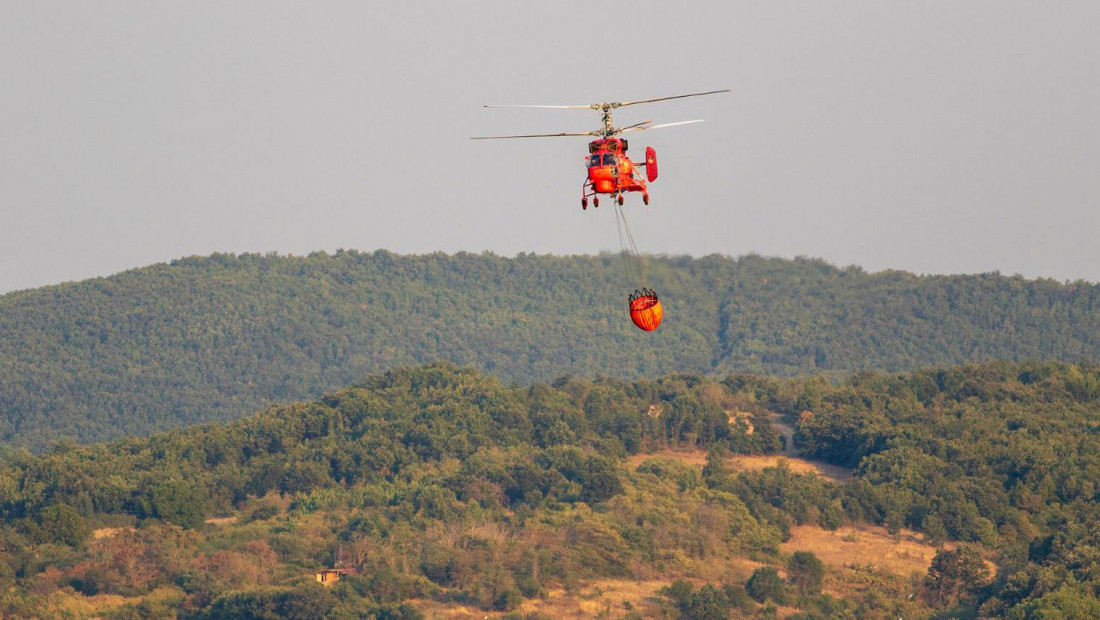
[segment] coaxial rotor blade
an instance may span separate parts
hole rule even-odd
[[[688,94],[650,99],[619,103],[618,107],[640,104],[690,97],[707,95],[728,92],[730,92],[730,89],[722,89],[724,90],[719,90]]]
[[[703,119],[698,119],[694,120],[660,124],[656,125],[632,126],[618,131],[617,133],[662,128],[697,123],[704,122]]]
[[[503,105],[484,105],[483,108],[532,108],[555,109],[592,109],[593,105],[581,105],[577,106],[565,105],[517,105],[505,104]]]
[[[583,133],[567,133],[545,134],[515,135],[476,137],[472,137],[471,140],[505,139],[526,138],[562,137],[585,136],[591,136],[596,135],[596,132],[587,132]]]
[[[620,133],[626,131],[630,131],[643,129],[648,128],[644,126],[651,124],[654,121],[645,121],[621,128],[615,129],[615,133]]]

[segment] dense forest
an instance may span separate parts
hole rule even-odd
[[[282,405],[237,421],[88,446],[60,443],[39,455],[11,449],[0,455],[0,616],[27,618],[421,618],[434,605],[465,605],[491,613],[533,618],[522,606],[559,590],[579,593],[594,579],[665,583],[653,615],[691,620],[728,617],[861,618],[931,617],[1096,618],[1100,610],[1100,367],[1082,364],[994,362],[899,373],[858,373],[841,382],[734,374],[718,380],[684,373],[651,380],[563,377],[549,384],[504,386],[495,378],[444,363],[394,370],[310,402]],[[811,551],[782,551],[796,526],[833,530],[853,524],[878,525],[897,535],[912,527],[941,548],[924,574],[903,577],[860,562],[828,567]],[[853,469],[851,477],[834,482],[779,466],[747,471],[733,468],[734,455],[775,453],[784,442],[769,421],[778,412],[795,425],[795,443],[806,454]],[[311,572],[338,563],[350,571],[334,588],[317,586]],[[639,618],[642,613],[625,602],[600,614],[607,618]],[[669,448],[707,452],[701,468],[678,459]]]
[[[627,281],[618,257],[495,256],[474,254],[407,256],[345,252],[297,257],[221,254],[175,261],[93,280],[12,293],[0,297],[0,442],[40,450],[63,436],[83,443],[164,430],[199,422],[235,419],[273,403],[316,397],[368,374],[400,365],[446,360],[525,385],[567,374],[591,378],[602,372],[621,378],[653,378],[673,372],[843,375],[860,370],[899,371],[923,366],[993,360],[1051,359],[1074,362],[1100,355],[1100,285],[996,276],[918,276],[900,272],[866,273],[855,267],[840,269],[812,259],[784,260],[758,257],[646,258],[650,284],[662,295],[665,321],[653,335],[637,332],[626,317]]]

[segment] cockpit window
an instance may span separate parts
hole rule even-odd
[[[598,153],[591,155],[588,163],[588,167],[594,167],[600,165],[601,157],[602,156]]]
[[[610,153],[604,153],[603,156],[603,162],[602,160],[603,165],[613,165],[617,166],[617,160],[616,156]]]

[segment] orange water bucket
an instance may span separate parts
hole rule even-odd
[[[629,311],[631,320],[640,329],[647,332],[657,329],[663,317],[663,310],[660,302],[655,292],[647,289],[640,290],[629,296]]]

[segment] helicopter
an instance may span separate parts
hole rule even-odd
[[[589,142],[589,154],[585,159],[587,177],[582,186],[581,207],[586,210],[590,197],[594,207],[599,207],[599,194],[607,194],[621,206],[626,192],[641,192],[643,203],[648,205],[650,200],[647,183],[655,181],[658,175],[656,152],[652,147],[646,147],[644,162],[635,163],[627,156],[628,140],[616,136],[624,133],[698,123],[702,119],[659,124],[645,121],[622,127],[614,127],[611,112],[619,107],[728,92],[729,89],[719,90],[625,102],[604,102],[585,105],[485,105],[486,108],[592,109],[600,112],[602,116],[602,128],[588,132],[472,137],[473,140],[557,137],[591,136],[597,138]],[[637,168],[645,168],[645,180],[635,173]]]

